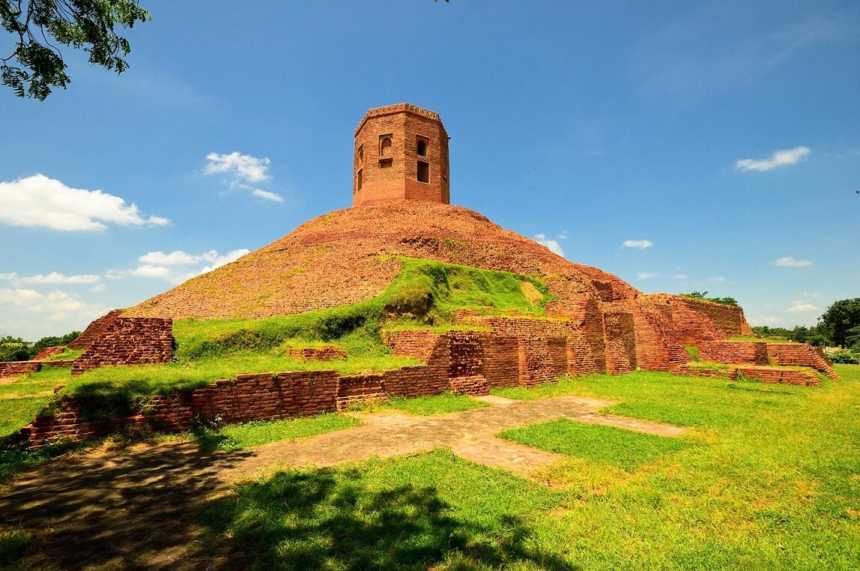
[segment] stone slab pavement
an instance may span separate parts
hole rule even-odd
[[[255,448],[252,454],[225,470],[222,477],[229,481],[258,477],[279,469],[332,466],[343,463],[425,452],[440,448],[450,448],[457,455],[483,465],[505,469],[526,477],[534,470],[560,460],[562,456],[500,439],[495,435],[507,429],[564,418],[586,423],[613,426],[634,431],[672,437],[684,435],[685,429],[671,425],[597,413],[614,402],[575,396],[566,396],[529,401],[517,401],[495,396],[477,397],[490,406],[450,414],[427,416],[417,416],[395,413],[360,414],[363,425],[359,427],[300,440],[276,442]]]

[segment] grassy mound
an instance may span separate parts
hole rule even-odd
[[[66,384],[61,394],[72,394],[90,404],[94,415],[128,412],[146,396],[178,389],[190,389],[239,374],[312,370],[335,370],[344,374],[378,372],[418,364],[416,360],[391,355],[380,334],[382,327],[407,328],[431,328],[439,331],[464,328],[450,322],[455,310],[468,309],[487,314],[525,314],[540,316],[549,297],[547,287],[536,279],[511,273],[487,270],[421,259],[399,258],[402,270],[381,295],[360,303],[305,313],[253,320],[233,319],[202,320],[186,319],[174,322],[174,335],[177,343],[176,360],[168,364],[107,367],[92,370],[76,377],[70,377],[67,370],[30,376],[35,381],[50,373],[53,385]],[[347,351],[347,359],[330,361],[298,360],[290,356],[290,348],[324,344],[336,344]]]

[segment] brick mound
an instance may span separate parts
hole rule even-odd
[[[261,318],[356,303],[380,294],[401,269],[396,256],[414,257],[539,277],[549,288],[553,298],[546,309],[549,316],[567,321],[562,335],[573,329],[581,339],[582,359],[592,363],[585,370],[619,373],[639,368],[651,370],[675,370],[687,359],[675,330],[683,329],[685,337],[723,338],[749,332],[740,308],[667,296],[647,296],[616,277],[592,267],[570,262],[535,242],[498,226],[479,213],[461,207],[420,201],[393,201],[371,206],[335,211],[305,223],[292,233],[228,265],[198,277],[123,312],[127,317],[198,318]]]

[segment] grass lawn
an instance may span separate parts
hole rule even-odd
[[[860,366],[837,366],[842,379],[811,388],[680,377],[651,373],[578,378],[527,389],[507,389],[496,393],[515,398],[540,398],[563,394],[594,396],[618,401],[611,412],[693,427],[689,436],[681,440],[653,439],[601,427],[573,426],[572,422],[541,424],[513,432],[540,446],[553,439],[556,450],[575,455],[540,476],[548,487],[458,459],[445,452],[371,462],[349,468],[284,473],[236,488],[235,494],[210,506],[203,514],[206,544],[225,549],[241,564],[258,568],[485,568],[729,568],[856,569],[860,551]]]
[[[506,431],[499,435],[503,438],[537,448],[579,458],[590,461],[614,465],[631,471],[641,465],[655,461],[667,454],[681,450],[691,445],[686,440],[639,433],[612,427],[584,424],[565,419],[537,424]]]
[[[359,421],[351,417],[338,414],[325,414],[313,417],[267,421],[258,421],[224,426],[217,429],[200,430],[193,434],[203,449],[212,450],[218,449],[227,450],[245,449],[276,441],[294,440],[349,428],[359,425]]]
[[[393,399],[380,405],[379,409],[395,409],[412,415],[423,416],[458,412],[487,406],[486,404],[464,395],[457,395],[449,392],[436,395],[406,399]]]
[[[531,481],[460,459],[445,450],[330,469],[288,471],[235,487],[232,494],[207,502],[195,516],[194,548],[228,568],[285,569],[307,568],[512,569],[723,569],[857,569],[860,548],[860,366],[836,366],[843,379],[808,388],[645,373],[577,378],[532,388],[495,391],[508,397],[532,399],[574,393],[616,401],[609,412],[692,427],[685,439],[653,439],[615,429],[576,425],[572,422],[542,423],[514,431],[521,441],[571,454],[570,459],[548,468]],[[253,446],[267,439],[313,434],[319,427],[288,423],[284,427],[238,426],[231,437],[240,446]],[[8,541],[13,554],[25,534],[36,531],[24,528]],[[335,420],[301,419],[312,424]]]
[[[368,462],[352,468],[283,472],[259,482],[240,485],[233,496],[210,505],[202,514],[206,550],[226,552],[232,566],[268,569],[426,569],[441,561],[466,569],[473,562],[499,566],[515,561],[530,562],[537,568],[568,568],[551,554],[544,554],[539,546],[526,545],[527,523],[522,516],[558,505],[559,494],[501,471],[482,468],[444,451],[393,460]]]

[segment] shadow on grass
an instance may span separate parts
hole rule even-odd
[[[200,520],[206,529],[204,544],[217,554],[220,568],[291,569],[337,568],[342,569],[425,569],[443,564],[450,568],[507,567],[517,564],[531,564],[543,569],[566,570],[575,568],[555,556],[538,552],[528,546],[529,531],[518,517],[500,516],[488,526],[459,519],[433,487],[398,486],[387,489],[371,489],[361,479],[362,473],[356,470],[340,471],[324,469],[311,472],[281,472],[265,481],[240,485],[234,495],[214,502],[201,512]]]

